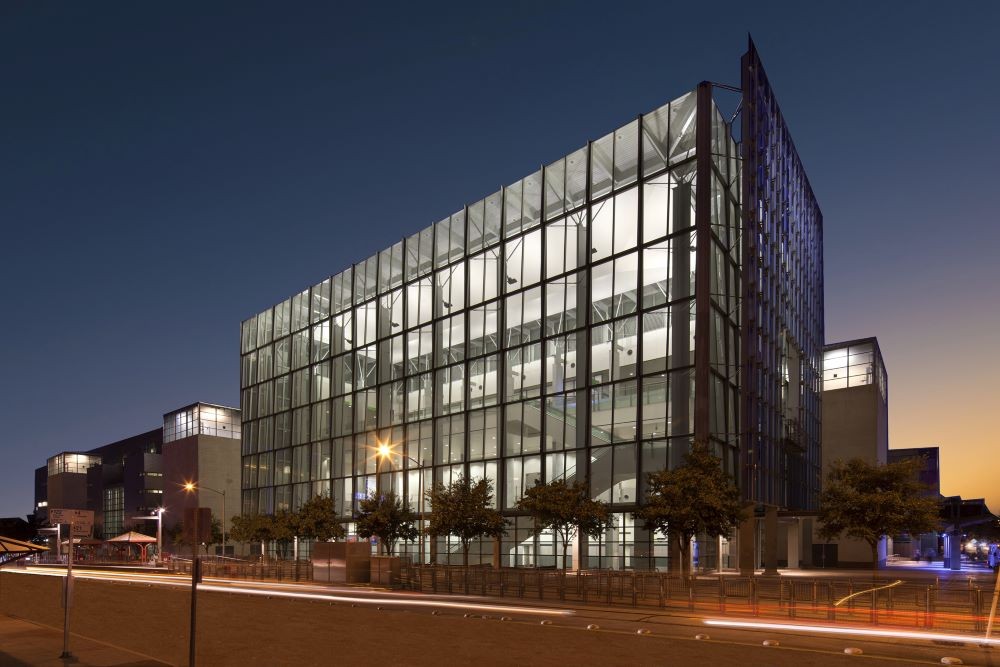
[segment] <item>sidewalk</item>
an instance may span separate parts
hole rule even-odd
[[[0,665],[7,667],[60,667],[64,665],[104,667],[163,667],[168,664],[131,651],[74,635],[71,636],[70,647],[73,659],[63,660],[59,658],[62,651],[63,634],[61,630],[6,615],[0,615]]]

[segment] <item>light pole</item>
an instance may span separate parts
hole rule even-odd
[[[406,455],[400,454],[400,456],[414,463],[418,467],[419,481],[419,487],[418,508],[419,520],[422,529],[424,492],[423,476],[424,470],[420,463],[412,457]],[[391,456],[393,452],[392,447],[386,443],[379,443],[377,448],[376,455],[379,461],[384,458],[389,458],[390,471],[392,466]],[[418,535],[419,562],[422,566],[424,557],[424,532],[420,528]]]
[[[184,489],[188,492],[199,490],[207,490],[218,494],[222,496],[222,545],[223,549],[222,554],[224,558],[226,554],[226,490],[219,490],[193,482],[189,482],[184,485]],[[210,529],[211,532],[211,524]]]
[[[157,562],[162,562],[162,515],[165,511],[164,507],[160,507],[154,510],[155,514],[150,516],[133,517],[133,520],[157,520],[157,547],[156,558]]]

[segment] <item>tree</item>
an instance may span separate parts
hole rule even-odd
[[[287,555],[288,547],[293,541],[296,535],[297,527],[298,529],[296,515],[286,509],[282,509],[272,516],[272,539],[278,544],[283,558]]]
[[[230,535],[236,541],[245,543],[256,542],[261,543],[261,555],[265,555],[266,542],[272,540],[274,529],[272,516],[254,513],[247,515],[240,515],[233,517]]]
[[[530,515],[533,519],[535,535],[546,529],[551,529],[559,535],[562,541],[562,567],[566,569],[568,545],[578,533],[596,538],[606,531],[611,522],[611,515],[608,504],[591,499],[588,485],[580,482],[575,482],[571,485],[561,478],[547,484],[535,483],[517,503],[517,509]]]
[[[871,464],[859,457],[846,462],[836,461],[831,466],[820,499],[819,520],[821,524],[819,535],[825,539],[834,539],[842,535],[866,542],[872,551],[873,579],[878,573],[878,545],[882,537],[903,534],[918,534],[936,530],[939,522],[939,501],[927,494],[928,488],[918,481],[918,471],[922,465],[921,459],[910,459],[888,464]]]
[[[468,565],[468,554],[473,540],[485,536],[496,538],[506,534],[506,521],[500,512],[493,508],[493,486],[487,479],[480,479],[473,482],[463,476],[454,481],[446,487],[440,484],[428,490],[426,495],[431,505],[431,513],[427,533],[431,537],[454,535],[460,539],[463,550],[463,565]]]
[[[191,542],[186,538],[185,531],[184,522],[180,521],[171,528],[165,529],[165,533],[175,545],[186,546],[191,546]],[[210,541],[199,543],[206,547],[206,554],[209,547],[215,544],[221,544],[222,540],[222,525],[220,520],[212,514],[211,518]]]
[[[397,540],[412,541],[418,537],[418,531],[414,524],[417,517],[403,501],[400,497],[393,493],[376,494],[373,490],[365,499],[361,500],[357,520],[357,535],[366,538],[377,536],[386,555],[390,555]]]
[[[329,541],[333,539],[342,539],[346,534],[343,527],[337,518],[334,502],[330,496],[317,495],[305,502],[294,516],[295,534],[302,538],[323,541]]]
[[[657,530],[676,540],[681,558],[680,574],[684,575],[689,572],[689,554],[691,538],[701,533],[713,536],[728,534],[743,517],[744,511],[739,492],[731,476],[722,469],[721,459],[713,454],[705,443],[696,442],[685,458],[683,464],[672,470],[662,470],[649,474],[644,506],[634,513],[634,517],[643,521],[647,530]]]

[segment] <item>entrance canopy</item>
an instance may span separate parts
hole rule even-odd
[[[74,546],[95,546],[103,544],[101,540],[89,537],[77,537],[73,538],[73,542]],[[62,545],[69,545],[69,539],[62,541]]]
[[[32,543],[0,536],[0,565],[43,552],[49,548]]]

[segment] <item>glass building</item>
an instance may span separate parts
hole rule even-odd
[[[587,480],[594,498],[610,503],[616,520],[609,533],[574,550],[578,564],[588,567],[663,567],[668,556],[664,536],[647,534],[632,518],[649,472],[678,465],[694,439],[710,442],[751,502],[806,510],[814,505],[819,481],[819,380],[823,334],[821,218],[752,45],[744,59],[742,126],[721,115],[708,82],[640,117],[241,323],[242,511],[267,513],[296,508],[315,494],[330,494],[346,524],[370,489],[395,489],[417,509],[421,489],[465,475],[493,481],[497,506],[510,516],[510,531],[500,544],[500,565],[553,565],[561,548],[553,535],[532,536],[530,520],[513,511],[518,498],[535,482]],[[429,547],[443,563],[457,547],[440,539]],[[381,463],[374,455],[377,442],[392,444],[395,454]],[[492,540],[478,554],[485,563],[493,559]],[[709,544],[702,554],[718,560],[720,549]],[[736,141],[734,128],[750,141]]]

